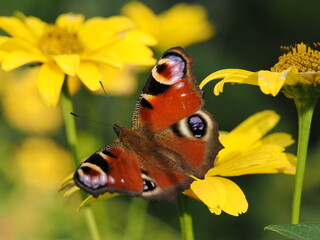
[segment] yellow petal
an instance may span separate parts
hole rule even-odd
[[[137,42],[140,42],[148,46],[155,46],[158,42],[156,38],[149,34],[143,31],[136,29],[132,30],[131,30],[126,33],[126,38],[129,40]]]
[[[44,22],[38,18],[31,16],[29,17],[24,18],[24,22],[35,35],[38,38],[40,38],[45,32],[47,30],[48,24]]]
[[[125,38],[120,41],[118,41],[112,45],[108,46],[108,51],[115,54],[119,56],[123,63],[135,65],[146,66],[150,66],[155,65],[156,61],[153,57],[153,52],[147,47],[140,42],[134,41],[131,40],[133,39],[127,39]]]
[[[78,77],[76,76],[68,76],[67,80],[67,84],[68,92],[71,94],[69,95],[73,95],[80,89],[81,83]]]
[[[159,21],[157,17],[152,10],[140,2],[134,1],[132,1],[123,6],[122,10],[121,8],[121,13],[126,16],[133,20],[137,25],[139,28],[151,34],[155,37],[159,37]]]
[[[260,142],[262,143],[260,144],[275,144],[279,145],[283,147],[286,147],[291,145],[295,142],[291,135],[286,133],[278,132],[276,133],[270,134],[262,139]]]
[[[0,45],[1,45],[9,39],[11,38],[4,36],[0,36]]]
[[[19,19],[15,17],[0,17],[0,28],[2,29],[10,35],[14,37],[29,41],[33,43],[37,43],[37,39],[34,33]]]
[[[106,19],[105,18],[97,17],[88,19],[79,30],[78,35],[82,42],[86,43],[86,47],[92,50],[100,48],[116,41],[122,38],[122,34],[126,31],[130,29],[134,29],[135,27],[134,23],[127,17],[114,16]]]
[[[229,214],[234,216],[238,216],[238,215],[246,212],[248,208],[248,203],[244,194],[240,188],[233,182],[225,178],[221,178],[215,177],[215,180],[218,181],[224,185],[225,192],[226,196],[226,200],[223,202],[221,202],[221,207],[220,205],[221,210]],[[210,211],[212,210],[209,207]]]
[[[258,85],[257,76],[257,74],[253,72],[248,71],[239,69],[223,69],[225,70],[220,70],[213,73],[206,77],[200,84],[200,88],[203,88],[204,85],[213,80],[224,78],[214,86],[214,95],[219,95],[222,91],[223,93],[223,88],[224,84],[229,82],[234,83],[241,83],[254,85]]]
[[[287,74],[277,73],[278,72],[264,71],[262,70],[258,72],[258,83],[262,92],[265,94],[271,94],[272,96],[276,96],[281,89],[285,81],[285,75]]]
[[[2,66],[3,70],[8,71],[9,71],[24,65],[26,64],[35,63],[39,63],[44,61],[45,59],[42,58],[38,56],[32,54],[28,52],[22,51],[13,51],[4,55],[2,62]]]
[[[85,18],[84,15],[80,14],[68,13],[59,15],[56,21],[57,26],[64,28],[71,32],[76,32],[79,30],[83,23]]]
[[[92,91],[95,91],[101,88],[100,81],[102,81],[102,75],[98,68],[96,64],[89,62],[81,62],[78,70],[77,75],[80,79],[84,85]]]
[[[284,148],[280,146],[272,144],[266,144],[255,148],[248,150],[243,153],[237,152],[228,156],[225,156],[223,160],[218,158],[216,162],[214,167],[208,171],[207,175],[234,176],[238,176],[242,175],[264,173],[272,173],[283,172],[284,168],[294,168],[291,164],[287,159],[285,154],[283,152]]]
[[[73,179],[74,174],[73,172],[69,174],[61,181],[61,186],[59,190],[60,191],[65,189],[69,189],[67,188],[75,186]]]
[[[80,58],[79,54],[63,54],[59,55],[53,56],[53,58],[57,64],[62,70],[62,71],[68,75],[73,76],[75,75],[78,70],[80,63]]]
[[[311,84],[303,78],[299,78],[298,75],[299,73],[297,67],[293,66],[284,71],[285,72],[287,72],[285,77],[286,77],[285,85],[297,85],[299,81],[300,82],[307,84]]]
[[[107,199],[118,196],[120,194],[116,193],[107,193],[109,192],[106,193],[101,195],[100,194],[98,198],[93,197],[92,195],[88,196],[85,200],[82,201],[77,210],[78,211],[79,211],[85,206],[94,202],[102,200]]]
[[[31,55],[35,55],[33,56],[38,59],[42,62],[47,61],[47,59],[42,53],[37,46],[27,41],[17,38],[11,38],[6,40],[4,40],[0,47],[0,49],[6,52],[18,51],[19,52],[25,52]]]
[[[71,196],[72,194],[80,190],[81,189],[77,186],[74,186],[64,192],[64,196],[67,197]]]
[[[63,72],[56,65],[47,63],[41,66],[40,69],[38,77],[38,88],[41,96],[44,101],[48,106],[52,106],[54,107],[58,104],[60,95],[65,76]]]
[[[98,49],[100,50],[89,52],[91,53],[87,53],[81,56],[81,60],[94,62],[103,63],[112,67],[121,69],[123,66],[122,62],[120,58],[117,54],[111,52],[106,49]]]
[[[195,195],[197,199],[198,199],[208,206],[208,208],[214,209],[220,206],[222,202],[226,201],[226,194],[224,186],[218,181],[214,181],[217,179],[214,177],[209,177],[211,178],[202,179],[204,180],[198,179],[191,183],[190,189],[193,193],[192,194],[188,194],[188,192],[186,192],[188,196],[193,197],[193,195]]]
[[[234,154],[239,153],[245,151],[247,147],[251,146],[253,144],[261,138],[271,129],[276,125],[280,118],[280,116],[273,111],[269,110],[266,110],[255,114],[251,116],[239,125],[234,129],[226,136],[222,140],[222,144],[226,147],[219,152],[219,158],[217,162],[222,160],[228,154],[233,152]],[[241,141],[238,140],[241,139]]]
[[[184,192],[189,196],[201,201],[208,206],[209,210],[213,213],[220,215],[222,210],[231,215],[238,216],[238,215],[247,211],[248,205],[245,196],[240,188],[236,184],[229,180],[224,178],[218,177],[207,177],[203,180],[197,179],[191,185],[189,190]]]

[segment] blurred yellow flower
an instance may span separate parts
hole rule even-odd
[[[57,144],[52,140],[48,138],[39,138],[31,137],[24,140],[15,151],[15,158],[18,166],[19,174],[22,181],[31,187],[34,187],[46,191],[57,191],[63,178],[72,170],[72,160],[70,155],[67,150],[64,149]]]
[[[209,21],[205,8],[200,5],[194,5],[183,3],[176,4],[172,8],[157,15],[145,5],[137,1],[131,1],[122,8],[122,14],[132,19],[140,28],[153,35],[158,41],[157,48],[162,51],[174,46],[181,46],[186,47],[192,44],[208,40],[210,38],[214,35],[214,26]]]
[[[62,124],[62,118],[60,108],[51,108],[44,104],[41,100],[37,86],[37,80],[36,80],[39,69],[37,68],[30,68],[24,70],[12,72],[0,75],[0,78],[4,78],[5,86],[2,95],[2,104],[3,112],[5,117],[11,125],[26,133],[45,134],[52,133],[58,130]]]
[[[137,84],[136,77],[138,69],[134,67],[126,64],[120,72],[119,69],[107,66],[100,70],[103,76],[103,80],[102,82],[105,89],[108,95],[128,95],[132,94],[136,91],[137,87]],[[102,95],[104,94],[103,89],[100,88],[97,92],[96,90],[95,93]]]
[[[103,80],[100,69],[106,66],[110,66],[120,68],[125,64],[129,64],[141,66],[149,66],[155,63],[152,51],[146,46],[155,44],[156,42],[154,38],[142,31],[137,29],[136,25],[128,18],[123,16],[115,16],[107,18],[96,17],[85,20],[83,15],[70,13],[60,15],[56,20],[55,24],[48,24],[35,17],[26,17],[21,14],[16,17],[0,17],[0,28],[13,37],[0,38],[0,59],[2,62],[2,68],[7,71],[11,70],[26,64],[41,64],[38,76],[38,86],[41,96],[47,105],[52,106],[56,106],[59,100],[60,92],[65,79],[72,81],[72,87],[77,88],[76,81],[80,80],[89,90],[96,91],[101,87],[99,81]]]
[[[271,71],[262,70],[257,72],[253,72],[239,69],[226,69],[214,72],[207,77],[201,82],[200,87],[202,87],[211,80],[219,79],[223,78],[223,80],[217,83],[214,88],[214,94],[219,95],[223,90],[224,84],[229,82],[232,83],[241,83],[259,86],[261,91],[265,94],[270,94],[275,97],[281,89],[285,95],[290,98],[298,97],[299,98],[311,97],[320,95],[320,90],[319,86],[320,80],[320,52],[316,48],[320,43],[315,43],[314,48],[301,42],[291,47],[281,47],[287,52],[280,57],[278,62],[271,69]]]
[[[247,119],[229,133],[221,133],[220,140],[225,148],[219,152],[212,169],[210,169],[203,180],[197,179],[192,183],[190,189],[184,192],[187,195],[205,203],[211,212],[220,215],[222,211],[235,216],[246,212],[248,208],[248,203],[244,194],[240,188],[232,181],[223,177],[228,177],[252,174],[277,173],[295,174],[295,166],[296,158],[294,155],[284,152],[286,147],[292,144],[294,141],[289,134],[283,133],[275,133],[265,136],[265,134],[273,128],[278,122],[280,117],[273,111],[267,110],[255,114]]]

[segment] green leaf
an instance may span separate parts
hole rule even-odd
[[[320,238],[320,223],[301,223],[299,224],[295,224],[275,225],[270,225],[265,227],[265,230],[270,230],[279,233],[279,234],[294,240],[319,240]]]

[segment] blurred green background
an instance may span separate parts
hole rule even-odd
[[[216,34],[211,40],[188,47],[187,51],[195,59],[194,72],[199,81],[214,71],[227,68],[239,68],[253,71],[268,69],[275,64],[282,53],[279,47],[283,45],[290,45],[301,42],[310,43],[319,41],[320,22],[318,18],[320,6],[320,0],[291,1],[285,0],[244,0],[206,1],[185,1],[185,2],[201,4],[207,9],[210,19],[216,27]],[[15,239],[23,240],[64,239],[90,239],[82,213],[75,212],[80,200],[75,196],[67,198],[56,191],[47,191],[25,183],[19,174],[13,155],[20,150],[20,145],[26,135],[8,124],[0,108],[0,239],[8,240]],[[232,179],[243,189],[249,203],[248,212],[236,218],[223,213],[219,216],[211,214],[203,204],[192,200],[191,204],[196,239],[206,240],[213,239],[284,239],[276,234],[262,230],[265,225],[290,223],[291,200],[293,177],[282,175],[256,175],[239,177]],[[287,131],[297,138],[297,121],[294,103],[280,94],[276,97],[264,96],[256,86],[225,86],[224,92],[218,98],[212,94],[213,82],[204,87],[206,107],[215,117],[219,124],[219,129],[229,131],[253,113],[267,109],[273,109],[281,115],[281,120],[275,131]],[[53,22],[58,15],[66,12],[83,13],[86,17],[101,16],[106,17],[118,14],[121,8],[127,1],[105,0],[16,0],[6,1],[0,0],[0,16],[11,16],[16,10],[38,17],[47,22]],[[91,95],[83,90],[74,97],[75,112],[88,118],[112,124],[116,122],[130,127],[132,113],[139,90],[132,96],[110,98],[117,117],[110,109],[106,97]],[[301,220],[311,222],[320,221],[320,173],[319,127],[317,123],[320,116],[320,111],[316,110],[312,127],[311,138],[303,198]],[[142,239],[179,239],[179,224],[175,205],[164,201],[152,201],[148,207],[148,213]],[[121,239],[126,223],[130,199],[125,196],[94,203],[92,206],[97,218],[98,226],[103,239]],[[76,120],[80,134],[81,156],[87,156],[114,139],[115,135],[110,127],[82,120]],[[157,13],[169,8],[179,1],[161,0],[142,1]],[[63,128],[52,136],[59,144],[67,148]],[[139,79],[139,89],[141,89],[148,74],[142,74]],[[51,167],[52,173],[64,167],[58,160],[59,168]],[[296,144],[287,150],[295,154]],[[39,178],[34,180],[39,181],[46,181]]]

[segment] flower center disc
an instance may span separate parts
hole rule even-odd
[[[48,55],[71,54],[75,53],[79,53],[83,51],[83,45],[79,39],[76,33],[74,33],[67,31],[67,29],[56,26],[51,26],[46,34],[43,35],[39,40],[39,47],[42,51],[44,54]]]
[[[311,72],[316,72],[320,71],[320,52],[317,50],[311,48],[310,46],[303,43],[299,43],[301,44],[297,44],[294,46],[286,47],[282,47],[282,49],[288,52],[279,57],[279,62],[274,65],[271,69],[271,71],[276,72],[281,72],[292,66],[296,67],[300,73]],[[315,47],[320,45],[320,43],[315,43],[314,45]]]

